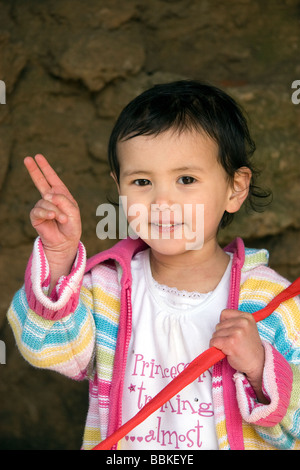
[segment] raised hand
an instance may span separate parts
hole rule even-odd
[[[35,160],[31,157],[26,157],[24,163],[34,184],[40,193],[42,197],[36,204],[30,213],[30,219],[33,226],[41,238],[51,271],[51,278],[56,281],[61,275],[67,275],[75,257],[81,235],[81,221],[79,208],[77,203],[65,185],[43,155],[35,155]]]

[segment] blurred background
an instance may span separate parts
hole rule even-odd
[[[109,134],[120,111],[135,96],[154,84],[179,79],[202,79],[220,87],[237,99],[247,111],[253,136],[257,146],[255,160],[263,171],[260,183],[273,191],[274,202],[263,212],[250,215],[243,211],[225,231],[220,233],[220,243],[225,244],[239,234],[249,247],[265,247],[270,250],[270,266],[292,281],[300,275],[300,167],[299,163],[300,133],[300,105],[292,103],[292,83],[300,78],[300,0],[100,0],[0,0],[0,79],[6,83],[6,104],[0,104],[0,340],[6,344],[6,364],[0,365],[0,449],[80,449],[88,404],[88,384],[74,382],[55,373],[35,369],[26,363],[19,353],[6,318],[7,309],[14,293],[22,285],[25,268],[36,235],[29,222],[29,213],[39,196],[28,176],[23,163],[24,156],[44,153],[79,203],[83,221],[83,240],[90,256],[112,245],[114,240],[101,241],[96,237],[97,207],[115,194],[106,159]]]

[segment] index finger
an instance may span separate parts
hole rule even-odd
[[[24,159],[24,163],[33,182],[36,187],[43,197],[46,193],[50,191],[51,187],[48,182],[47,180],[34,159],[31,157],[27,157]]]
[[[30,157],[25,157],[24,163],[31,177],[33,182],[39,191],[42,196],[43,196],[52,189],[56,192],[72,197],[69,191],[65,185],[43,155],[37,154],[34,159]]]

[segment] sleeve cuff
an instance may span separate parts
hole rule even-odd
[[[30,308],[36,313],[46,319],[54,321],[58,320],[68,315],[75,310],[77,306],[84,273],[86,264],[86,253],[83,243],[79,243],[77,254],[74,263],[68,276],[61,276],[49,297],[48,293],[51,275],[48,262],[45,255],[41,239],[38,237],[35,241],[32,254],[27,265],[25,276],[25,289],[28,303]]]
[[[265,349],[265,364],[263,374],[263,384],[262,386],[265,397],[269,400],[269,404],[258,403],[254,390],[244,374],[236,372],[233,377],[235,383],[238,403],[241,414],[244,420],[248,423],[266,427],[271,427],[277,424],[282,420],[286,413],[289,405],[292,388],[293,378],[292,370],[289,364],[281,354],[267,342],[263,341],[263,345]]]

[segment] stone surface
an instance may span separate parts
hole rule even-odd
[[[237,235],[244,237],[248,246],[263,246],[270,249],[270,265],[291,280],[300,275],[299,235],[300,231],[300,169],[299,162],[300,106],[291,102],[291,82],[300,79],[299,51],[300,45],[299,16],[299,0],[235,0],[228,3],[218,0],[150,0],[146,2],[139,0],[91,0],[84,2],[78,0],[10,1],[0,0],[0,79],[5,81],[7,90],[6,105],[0,105],[0,266],[1,272],[0,339],[6,342],[7,363],[1,366],[0,387],[0,449],[75,449],[80,447],[87,408],[87,383],[76,383],[54,373],[34,369],[24,361],[16,348],[14,338],[6,320],[6,311],[14,293],[22,284],[25,267],[35,235],[29,221],[29,212],[39,196],[26,173],[23,163],[24,156],[45,153],[79,203],[83,220],[83,240],[90,256],[115,242],[96,238],[96,208],[110,196],[116,194],[106,159],[106,149],[110,132],[117,115],[128,101],[153,84],[180,78],[203,79],[223,88],[235,97],[247,111],[257,148],[254,160],[263,171],[259,182],[273,190],[273,203],[263,212],[249,215],[243,210],[226,230],[220,233],[220,241],[225,244]]]

